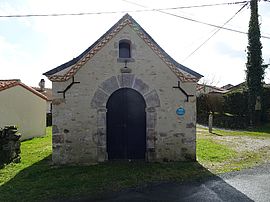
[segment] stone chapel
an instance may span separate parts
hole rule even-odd
[[[53,131],[53,148],[52,159],[55,164],[93,164],[113,160],[131,160],[139,159],[150,162],[175,161],[196,161],[196,85],[202,75],[178,63],[165,52],[151,37],[130,15],[126,14],[92,45],[77,57],[45,73],[48,79],[52,81],[53,99],[52,103]]]

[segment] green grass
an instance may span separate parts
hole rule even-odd
[[[245,138],[246,135],[249,138],[253,138],[263,140],[270,138],[270,125],[266,125],[256,129],[243,131],[245,130],[238,131],[234,130],[227,130],[214,128],[212,133],[208,133],[208,128],[201,126],[197,126],[197,130],[199,131],[197,135],[197,156],[198,162],[208,169],[214,173],[221,173],[239,170],[251,167],[262,164],[266,162],[270,162],[270,145],[253,151],[238,151],[233,143],[234,142],[226,141],[226,137],[228,138],[231,136]],[[219,137],[221,138],[214,138]],[[221,139],[224,138],[224,140]]]
[[[262,137],[269,137],[270,139],[270,124],[269,124],[256,128],[249,129],[243,130],[230,130],[214,128],[213,129],[212,133],[217,135],[224,136],[245,136]],[[206,131],[208,131],[208,128],[200,126],[197,127],[200,129]]]
[[[155,182],[180,181],[208,176],[212,176],[216,173],[242,169],[254,164],[254,162],[261,162],[262,158],[268,154],[268,150],[262,150],[255,152],[251,152],[244,154],[235,151],[229,145],[225,145],[211,138],[214,134],[209,134],[205,128],[199,126],[200,134],[197,139],[197,158],[199,163],[195,162],[189,162],[185,163],[181,162],[156,163],[134,162],[108,162],[90,166],[69,166],[57,167],[51,165],[51,128],[47,128],[47,136],[40,138],[35,138],[21,143],[21,163],[17,164],[13,163],[0,170],[0,201],[34,201],[51,200],[75,198],[86,196],[96,197],[101,196],[112,191],[117,191],[126,188],[140,186]],[[245,131],[233,131],[217,130],[223,136],[230,135],[245,135]],[[265,132],[253,131],[259,136],[266,136]]]
[[[4,183],[11,179],[21,171],[26,168],[37,162],[38,162],[51,154],[51,136],[52,130],[49,126],[46,130],[46,136],[37,138],[34,138],[30,140],[24,141],[21,144],[21,162],[17,164],[16,163],[12,163],[8,165],[3,169],[0,169],[0,186]]]
[[[229,148],[224,145],[219,144],[210,139],[201,139],[197,141],[197,158],[199,162],[208,162],[214,163],[219,162],[223,162],[235,157],[236,156],[236,152],[233,150]]]
[[[211,139],[197,139],[197,158],[198,162],[213,173],[217,174],[226,172],[237,171],[245,168],[249,168],[258,165],[262,164],[266,161],[270,161],[269,155],[270,153],[269,151],[270,147],[261,148],[261,149],[254,151],[237,152],[228,145],[224,145],[217,142]]]
[[[99,193],[106,193],[112,191],[118,191],[123,188],[132,187],[146,184],[151,182],[170,181],[181,181],[185,179],[200,177],[206,175],[212,175],[197,163],[165,163],[167,164],[135,162],[131,163],[125,162],[117,162],[107,163],[91,166],[69,166],[56,168],[49,166],[49,159],[46,159],[22,171],[12,179],[4,184],[0,187],[0,201],[39,201],[43,199],[60,199],[72,197],[73,198],[84,196],[88,196],[97,197]]]
[[[0,201],[33,201],[61,199],[70,198],[75,198],[81,196],[88,196],[97,197],[101,193],[105,193],[120,190],[124,188],[139,186],[154,182],[175,181],[180,181],[197,178],[213,174],[196,162],[183,163],[183,162],[156,163],[134,162],[108,162],[91,166],[74,166],[56,167],[51,165],[51,128],[48,128],[46,137],[40,138],[35,138],[21,143],[21,155],[22,161],[18,164],[13,163],[0,170]]]

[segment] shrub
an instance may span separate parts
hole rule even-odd
[[[223,110],[228,113],[240,116],[247,116],[248,114],[248,94],[245,90],[244,92],[231,92],[225,95],[224,96],[224,101]]]
[[[216,127],[223,128],[238,129],[242,129],[247,128],[248,124],[248,120],[247,116],[243,116],[227,114],[221,114],[215,113],[213,117],[213,126]]]
[[[19,140],[21,136],[20,134],[16,134],[17,132],[17,127],[15,126],[7,126],[2,129],[0,127],[0,167],[2,167],[6,164],[8,164],[12,162],[19,162],[20,160],[20,155],[19,157],[20,151],[20,140]]]
[[[266,122],[270,121],[270,88],[264,88],[263,90],[262,105],[262,121],[265,122]]]
[[[219,95],[213,94],[200,95],[197,99],[197,122],[204,125],[208,125],[208,118],[210,111],[215,112],[213,120],[213,126],[217,127],[238,129],[242,129],[248,127],[248,93],[244,87],[242,90],[232,91],[224,95],[222,100],[220,93]],[[261,119],[262,123],[267,123],[270,119],[270,88],[264,88],[263,93],[261,107],[262,105],[261,115]]]
[[[197,98],[197,110],[199,114],[202,113],[209,113],[210,111],[215,112],[223,113],[224,98],[219,94],[203,94],[198,97]]]

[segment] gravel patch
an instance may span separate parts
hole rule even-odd
[[[212,139],[216,141],[221,144],[230,146],[233,150],[240,152],[251,151],[251,152],[260,150],[261,149],[269,147],[269,151],[270,149],[270,138],[263,137],[243,136],[221,136],[213,134],[207,135],[203,135],[207,132],[205,130],[198,128],[197,129],[197,134],[198,136],[202,135],[203,136],[197,138],[207,138]]]
[[[212,137],[213,139],[218,141],[222,144],[226,145],[230,145],[233,150],[241,152],[249,151],[254,152],[252,151],[257,151],[263,148],[268,147],[270,148],[270,139],[261,137],[260,138],[256,137],[257,138],[245,136],[217,136],[213,135]]]

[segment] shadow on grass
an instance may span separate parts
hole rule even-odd
[[[173,201],[177,200],[198,201],[204,200],[204,201],[220,199],[225,201],[235,199],[242,201],[251,201],[248,197],[231,186],[196,162],[153,163],[137,162],[108,162],[91,166],[73,166],[57,167],[51,166],[51,155],[23,170],[12,179],[4,184],[0,188],[0,201],[98,201],[128,201],[132,200],[141,201]]]
[[[223,135],[215,132],[211,132],[213,133],[209,133],[217,136],[223,136]]]

